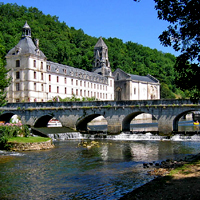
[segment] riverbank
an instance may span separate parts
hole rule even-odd
[[[147,199],[156,200],[160,199],[167,200],[184,200],[188,199],[193,200],[200,199],[200,189],[199,185],[200,177],[200,154],[199,154],[191,158],[182,166],[171,170],[169,174],[165,176],[159,176],[150,182],[144,185],[125,195],[124,197],[120,198],[120,200],[140,200]]]
[[[43,150],[50,149],[55,147],[52,141],[53,140],[49,138],[39,137],[12,137],[14,138],[10,138],[7,143],[10,147],[10,150],[13,151],[28,151],[39,150]]]

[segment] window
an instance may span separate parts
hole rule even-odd
[[[49,75],[49,81],[51,81],[51,75]]]
[[[41,62],[41,69],[43,69],[43,62]]]
[[[88,98],[89,96],[89,90],[88,92]]]
[[[67,83],[66,76],[64,79],[64,83],[66,84]]]
[[[20,72],[16,72],[16,79],[20,79]]]
[[[136,88],[134,88],[134,94],[136,94]]]
[[[94,96],[96,99],[96,92],[94,92]]]
[[[43,73],[41,73],[41,80],[43,80]]]
[[[86,81],[84,81],[84,87],[86,87]]]
[[[88,83],[88,89],[89,87],[89,81]]]
[[[59,86],[57,86],[57,93],[59,93]]]
[[[102,90],[102,85],[100,85],[100,90]]]
[[[16,103],[19,103],[20,101],[20,99],[16,99]]]
[[[51,92],[51,85],[49,85],[49,92]]]
[[[96,84],[94,84],[94,89],[96,89]]]
[[[73,85],[73,79],[71,79],[71,85]]]
[[[91,84],[91,89],[92,87],[92,82]]]
[[[71,94],[73,95],[74,94],[73,91],[73,87],[71,90]]]
[[[82,81],[80,81],[80,86],[82,86]]]
[[[97,89],[99,89],[99,85],[97,85]]]
[[[84,90],[84,96],[86,96],[86,90]]]
[[[59,76],[57,76],[57,82],[59,82]]]
[[[65,94],[67,94],[67,88],[65,86]]]
[[[78,86],[78,80],[76,80],[76,86]]]
[[[34,72],[34,79],[36,79],[36,72]]]
[[[36,60],[33,61],[33,65],[36,69]]]
[[[76,94],[78,97],[78,89],[76,89]]]
[[[106,94],[106,100],[107,98],[107,92]]]
[[[34,83],[34,91],[36,91],[36,83]]]
[[[45,90],[44,89],[43,84],[41,84],[41,91]]]
[[[112,80],[110,80],[110,87],[112,87]]]
[[[20,60],[16,60],[16,67],[20,67]]]
[[[20,83],[16,83],[16,91],[20,91]]]
[[[80,96],[82,96],[82,90],[80,90]]]

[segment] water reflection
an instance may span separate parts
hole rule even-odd
[[[100,146],[89,149],[78,147],[80,140],[68,140],[64,142],[55,142],[56,148],[48,151],[43,151],[23,152],[20,157],[11,155],[11,159],[4,162],[0,162],[0,199],[118,199],[119,197],[151,179],[153,177],[147,176],[146,171],[142,166],[143,162],[161,161],[167,158],[183,158],[187,154],[196,154],[200,145],[198,142],[184,142],[162,141],[125,141],[103,140],[98,140]]]

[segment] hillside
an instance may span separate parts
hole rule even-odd
[[[72,27],[68,27],[65,22],[60,22],[57,16],[45,15],[36,8],[31,7],[29,8],[15,4],[8,4],[0,3],[0,56],[5,62],[5,56],[8,51],[17,44],[21,37],[21,30],[26,20],[32,29],[32,38],[38,38],[40,41],[40,48],[50,61],[66,64],[71,66],[84,69],[89,71],[92,69],[93,59],[93,48],[99,38],[92,37],[86,34],[81,29],[77,30]],[[174,67],[176,59],[174,55],[167,53],[163,53],[154,49],[149,48],[136,43],[130,42],[123,43],[123,41],[117,38],[103,38],[108,47],[109,53],[109,58],[113,72],[116,68],[120,68],[127,72],[132,74],[145,75],[150,74],[157,78],[161,83],[161,98],[173,98],[175,97],[173,93],[179,93],[174,83],[176,75],[176,72]]]

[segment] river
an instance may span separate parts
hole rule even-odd
[[[80,199],[89,200],[93,199],[108,200],[114,200],[118,199],[127,193],[153,179],[153,177],[147,174],[148,169],[143,168],[143,162],[160,162],[166,159],[183,159],[188,155],[199,153],[200,145],[200,141],[190,140],[179,141],[173,140],[168,140],[164,141],[158,140],[119,140],[113,139],[97,139],[98,145],[91,148],[85,148],[79,144],[83,141],[79,139],[60,141],[54,141],[55,147],[54,149],[42,151],[18,152],[10,152],[0,151],[0,199],[10,200],[21,199],[47,200],[51,199],[58,200],[62,199],[69,200]],[[87,142],[92,140],[83,140]]]

